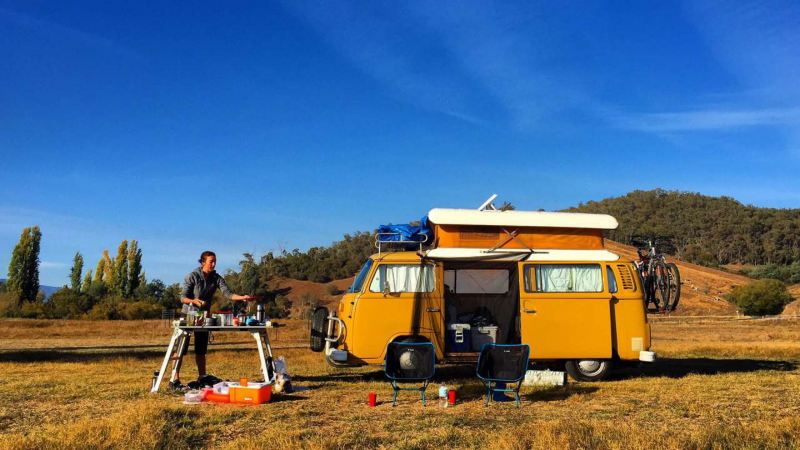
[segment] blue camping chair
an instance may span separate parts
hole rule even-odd
[[[515,394],[516,406],[519,407],[520,403],[519,391],[529,363],[530,347],[526,344],[500,344],[488,343],[483,345],[477,364],[476,373],[487,388],[487,396],[486,405],[488,405],[494,393],[512,392]]]
[[[435,350],[433,344],[429,342],[414,343],[408,342],[391,342],[387,347],[384,370],[387,377],[391,382],[394,393],[393,398],[393,406],[396,406],[398,391],[403,390],[419,391],[423,405],[425,405],[425,391],[435,371]],[[400,387],[398,382],[415,382],[422,382],[422,387]]]

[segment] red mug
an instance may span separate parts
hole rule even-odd
[[[368,398],[368,403],[370,407],[375,407],[376,405],[376,393],[374,392],[370,392]]]
[[[452,389],[448,391],[448,401],[449,405],[454,406],[456,402],[456,390]]]

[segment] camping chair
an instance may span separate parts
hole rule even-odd
[[[478,376],[486,386],[487,390],[486,406],[490,401],[494,392],[514,392],[517,408],[520,404],[519,391],[528,367],[530,350],[528,344],[500,344],[488,343],[483,345],[478,361],[476,372]],[[512,387],[515,382],[517,387]]]
[[[423,405],[425,405],[425,391],[435,371],[435,352],[433,344],[429,342],[416,343],[406,342],[391,342],[387,347],[384,370],[387,377],[391,382],[394,393],[393,400],[393,407],[397,404],[398,390],[412,390],[420,392]],[[423,383],[421,387],[400,387],[397,383],[402,381],[414,381]]]

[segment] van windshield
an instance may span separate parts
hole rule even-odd
[[[361,291],[362,287],[367,276],[373,263],[373,259],[368,259],[359,272],[357,276],[356,276],[352,285],[348,291],[350,293],[356,293]]]

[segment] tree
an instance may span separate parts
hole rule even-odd
[[[93,282],[104,282],[108,283],[110,281],[110,277],[107,275],[110,273],[110,269],[109,264],[111,263],[109,254],[107,249],[106,249],[97,264],[95,271]]]
[[[773,315],[781,313],[786,305],[794,300],[787,291],[786,287],[781,281],[773,279],[757,280],[747,285],[735,287],[727,297],[729,301],[737,305],[742,312],[747,315]]]
[[[20,303],[25,302],[31,302],[35,301],[39,290],[39,259],[41,232],[38,226],[24,228],[21,234],[19,242],[14,248],[9,266],[8,278],[7,283],[8,289],[18,297]]]
[[[141,260],[142,260],[142,254],[141,249],[138,248],[138,242],[135,240],[131,240],[127,256],[127,288],[126,297],[131,297],[143,279]]]
[[[128,240],[123,240],[118,247],[117,255],[116,255],[113,266],[113,278],[111,284],[112,293],[113,292],[122,297],[126,297],[128,285]]]
[[[240,261],[240,269],[238,280],[238,288],[240,292],[246,295],[255,295],[260,283],[258,270],[252,254],[248,253],[243,253],[244,259]]]
[[[47,311],[49,316],[55,318],[79,318],[90,311],[93,306],[93,298],[86,294],[78,292],[69,288],[65,288],[59,290],[49,298]]]
[[[80,252],[76,252],[74,257],[73,264],[70,274],[71,285],[71,289],[76,292],[81,292],[81,283],[84,260]]]
[[[167,286],[164,290],[162,301],[162,306],[166,308],[175,308],[180,305],[181,291],[181,285],[177,283]]]
[[[84,292],[88,292],[92,285],[92,277],[91,270],[88,270],[85,275],[82,286],[81,291]]]

